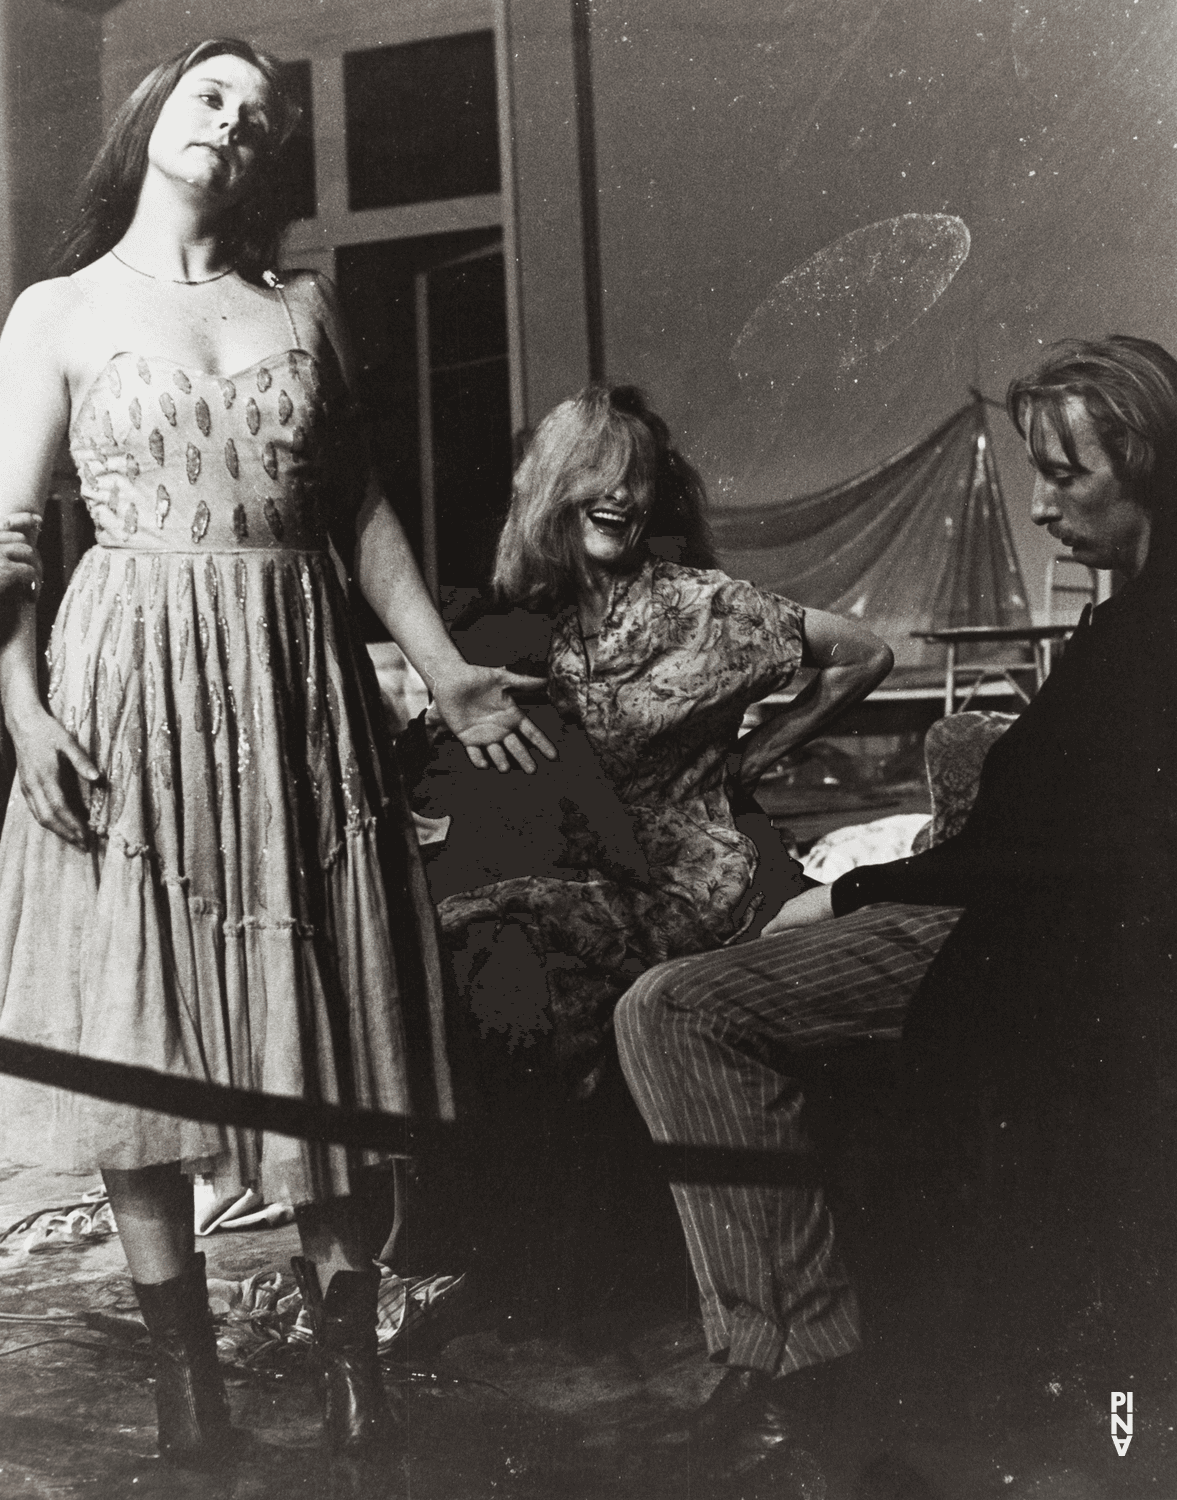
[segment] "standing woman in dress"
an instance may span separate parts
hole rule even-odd
[[[352,416],[345,354],[330,289],[315,274],[273,275],[283,208],[271,198],[272,163],[293,122],[274,62],[239,41],[214,40],[159,66],[122,107],[92,170],[59,275],[19,297],[0,341],[0,421],[10,513],[42,511],[57,447],[67,437],[98,539],[76,569],[53,629],[47,707],[38,693],[31,603],[0,647],[0,693],[20,772],[0,842],[0,1035],[247,1089],[444,1118],[452,1115],[434,926],[400,785],[380,744],[374,674],[348,623],[329,532],[382,621],[432,688],[439,710],[476,765],[535,767],[524,740],[553,753],[506,692],[528,680],[466,664],[451,643],[428,597],[395,517],[370,476]],[[354,1199],[365,1163],[342,1149],[188,1121],[5,1080],[0,1087],[0,1149],[10,1156],[102,1170],[156,1358],[160,1452],[174,1461],[201,1465],[224,1450],[230,1427],[207,1306],[202,1257],[193,1253],[192,1171],[294,1202],[304,1250],[299,1275],[313,1315],[330,1445],[363,1452],[391,1431],[375,1356],[376,1274]]]

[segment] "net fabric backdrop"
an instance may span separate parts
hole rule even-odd
[[[715,539],[729,571],[808,605],[861,620],[891,644],[899,668],[940,666],[944,649],[912,639],[911,632],[967,625],[1029,626],[1030,614],[992,452],[983,402],[977,398],[960,409],[927,437],[867,473],[816,493],[776,503],[718,509],[711,516]],[[964,660],[978,660],[984,647],[974,647]]]

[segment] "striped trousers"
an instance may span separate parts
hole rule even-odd
[[[959,909],[882,903],[837,919],[710,953],[667,961],[646,972],[619,1001],[614,1020],[621,1060],[629,1087],[654,1139],[667,1142],[793,1152],[807,1150],[802,1090],[789,1059],[799,1051],[854,1041],[899,1039],[906,1010],[923,976],[960,915]],[[781,1375],[853,1351],[860,1343],[857,1300],[836,1253],[830,1214],[821,1187],[786,1185],[716,1185],[672,1184],[700,1294],[709,1354],[728,1363]]]

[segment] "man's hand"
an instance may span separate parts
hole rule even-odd
[[[36,596],[42,575],[41,561],[35,548],[41,525],[41,517],[33,512],[18,512],[0,521],[0,595],[19,594]]]
[[[833,919],[831,889],[830,885],[817,885],[786,902],[772,919],[766,924],[761,933],[762,939],[790,929],[802,927]]]

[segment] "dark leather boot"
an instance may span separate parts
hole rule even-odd
[[[697,1460],[697,1478],[706,1500],[737,1500],[766,1493],[825,1493],[825,1481],[816,1458],[808,1450],[808,1436],[820,1433],[825,1371],[815,1368],[776,1378],[758,1370],[730,1366],[706,1402],[694,1413],[688,1425],[689,1439]]]
[[[795,1421],[790,1421],[788,1410],[779,1399],[784,1384],[759,1370],[734,1367],[728,1369],[709,1397],[693,1415],[689,1428],[692,1439],[708,1450],[731,1457],[726,1460],[738,1467],[743,1458],[762,1454],[766,1456],[786,1448],[795,1438]]]
[[[218,1363],[214,1330],[208,1309],[204,1254],[194,1254],[188,1269],[179,1276],[158,1284],[132,1283],[150,1336],[156,1371],[155,1397],[157,1410],[160,1457],[180,1467],[207,1468],[224,1461],[235,1441],[230,1414]]]
[[[325,1443],[332,1452],[360,1457],[388,1450],[398,1438],[397,1426],[386,1400],[377,1353],[377,1300],[380,1277],[378,1270],[336,1272],[323,1295],[314,1263],[296,1256],[291,1264],[311,1321],[314,1338],[312,1359],[323,1402]]]

